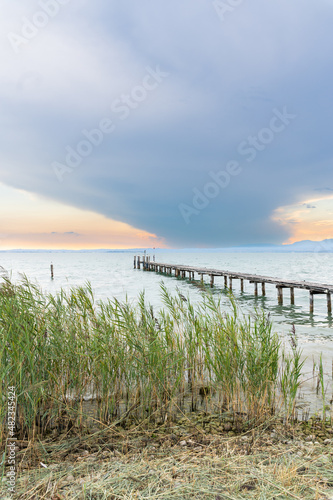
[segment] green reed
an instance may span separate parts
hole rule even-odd
[[[283,368],[281,373],[280,384],[282,394],[284,399],[287,416],[292,415],[294,418],[295,412],[295,405],[297,393],[301,385],[301,373],[305,360],[301,361],[302,352],[298,345],[295,326],[293,324],[289,337],[290,345],[292,350],[291,355],[287,355],[283,350],[282,357],[282,362]]]
[[[14,386],[18,395],[17,418],[17,437],[23,439],[85,426],[92,422],[96,425],[112,425],[128,415],[137,424],[144,422],[164,423],[171,420],[178,412],[195,411],[203,405],[206,410],[229,410],[235,415],[241,413],[257,421],[267,413],[278,410],[277,395],[281,387],[287,411],[292,411],[301,365],[295,351],[293,361],[287,362],[283,372],[279,373],[279,362],[282,356],[279,338],[272,330],[272,324],[264,314],[256,313],[251,317],[243,316],[231,295],[229,307],[223,306],[221,297],[216,298],[207,292],[202,292],[202,300],[195,306],[179,292],[172,296],[162,282],[161,293],[164,308],[155,313],[142,292],[136,303],[114,299],[96,303],[90,284],[52,295],[44,293],[25,278],[16,286],[7,279],[0,289],[0,357],[1,391],[0,426],[2,439],[6,434],[6,413],[7,387]],[[94,404],[86,403],[89,398]]]

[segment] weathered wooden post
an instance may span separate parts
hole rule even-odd
[[[210,275],[210,279],[211,277],[210,282],[210,287],[213,288],[214,284],[214,275]]]
[[[254,294],[257,298],[258,294],[258,283],[256,282],[254,282]]]
[[[137,259],[137,269],[140,270],[140,256],[138,256]]]
[[[290,288],[290,293],[291,305],[295,305],[295,297],[294,288]]]
[[[136,256],[134,256],[134,269],[136,269]]]
[[[331,315],[332,311],[331,294],[330,292],[327,292],[327,303],[328,315]]]
[[[203,275],[201,272],[201,283],[203,286],[204,280]]]
[[[228,288],[227,276],[225,274],[224,279],[224,287],[227,288]]]
[[[231,275],[229,278],[229,289],[232,290],[233,285],[233,281]]]
[[[262,296],[266,296],[265,282],[262,282]]]
[[[277,286],[278,294],[278,303],[279,305],[283,305],[283,287],[279,286]]]
[[[313,314],[314,312],[314,293],[311,289],[310,291],[310,314]]]
[[[241,284],[241,291],[243,294],[244,290],[244,279],[242,279],[240,280]]]
[[[51,273],[51,278],[53,281],[54,277],[54,267],[52,262],[50,267]]]

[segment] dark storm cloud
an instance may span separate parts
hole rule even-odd
[[[279,243],[287,237],[285,230],[270,219],[275,208],[303,200],[316,189],[332,184],[332,158],[331,95],[333,75],[331,47],[332,43],[333,2],[327,0],[263,1],[244,2],[224,15],[223,23],[211,1],[116,1],[97,0],[62,6],[54,17],[15,53],[8,38],[4,40],[2,78],[0,89],[1,114],[1,158],[0,181],[77,207],[92,210],[164,237],[171,246],[215,246],[262,243]],[[197,192],[204,193],[212,173],[224,171],[229,161],[236,161],[242,170],[199,211],[192,203]],[[31,0],[19,8],[8,0],[3,33],[22,31],[22,16],[32,19],[38,6]],[[75,151],[87,135],[94,141],[88,154],[75,166],[65,161],[69,151]],[[271,122],[278,111],[282,115],[284,110],[294,117],[280,132],[275,131],[284,122]],[[112,129],[102,137],[95,131],[105,119],[112,123]],[[186,222],[179,207],[185,205],[197,211]],[[53,169],[54,161],[66,167],[60,183]],[[153,71],[168,74],[159,81],[147,78]],[[150,86],[145,95],[142,90],[144,81]]]

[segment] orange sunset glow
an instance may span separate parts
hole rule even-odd
[[[163,239],[153,234],[133,227],[127,224],[109,219],[102,215],[89,211],[82,210],[45,199],[21,190],[9,188],[0,184],[0,207],[2,215],[1,220],[0,249],[7,250],[16,248],[25,249],[70,249],[74,250],[85,249],[99,249],[165,247]]]
[[[297,204],[278,208],[274,213],[273,218],[274,221],[287,228],[291,235],[288,240],[283,243],[288,244],[303,240],[308,240],[319,241],[333,237],[333,195],[319,198],[314,197],[303,201]]]

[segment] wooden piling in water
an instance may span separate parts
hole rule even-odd
[[[294,288],[290,288],[290,293],[291,305],[295,305],[295,297]]]
[[[211,278],[210,281],[210,287],[213,288],[214,284],[214,275],[211,275],[210,278]]]
[[[279,286],[275,287],[277,288],[278,294],[278,303],[279,305],[283,305],[283,287]]]
[[[254,282],[254,294],[257,298],[258,294],[258,283],[256,282]]]
[[[51,274],[51,278],[53,281],[54,277],[54,267],[52,262],[50,268]]]
[[[313,314],[314,312],[314,294],[312,290],[310,290],[310,314]]]
[[[265,282],[262,282],[262,296],[266,296],[266,293]]]
[[[240,280],[241,284],[241,291],[243,294],[244,290],[244,279],[242,279]]]
[[[327,305],[328,315],[331,315],[332,311],[331,292],[327,292]]]

